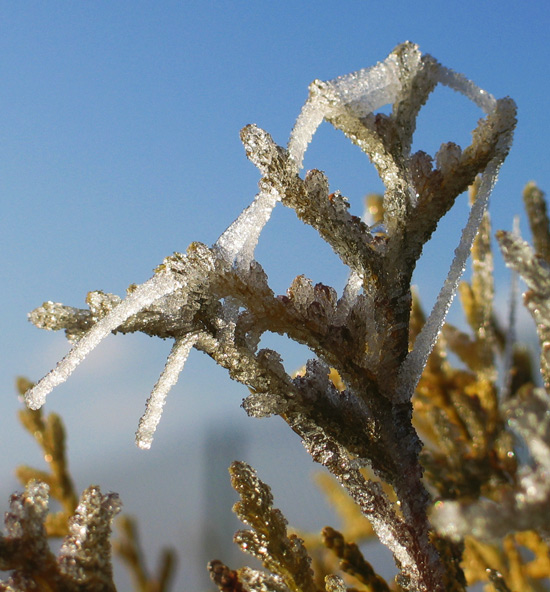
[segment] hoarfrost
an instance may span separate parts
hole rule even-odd
[[[58,363],[56,367],[31,389],[26,393],[25,398],[28,407],[32,409],[39,409],[45,402],[46,396],[57,386],[67,380],[74,370],[97,345],[112,332],[116,330],[123,322],[150,304],[161,298],[179,287],[179,283],[173,274],[168,271],[155,276],[139,287],[124,300],[119,303],[107,316],[100,320],[84,335],[64,358]]]
[[[230,263],[236,262],[238,268],[244,269],[250,265],[254,258],[254,251],[263,228],[270,218],[273,209],[280,198],[276,192],[261,192],[255,200],[219,238],[215,244],[217,250],[224,259]]]
[[[401,88],[398,67],[392,53],[387,60],[372,67],[339,77],[328,82],[314,81],[310,86],[310,96],[303,107],[291,134],[288,146],[288,151],[295,162],[301,169],[306,150],[317,129],[324,119],[337,115],[339,111],[349,108],[359,117],[366,115],[388,104],[394,103]]]
[[[429,56],[422,57],[416,46],[407,42],[399,47],[384,61],[375,66],[326,82],[315,81],[310,88],[310,96],[298,118],[290,137],[287,153],[274,147],[271,139],[263,131],[242,134],[247,154],[258,167],[268,182],[260,182],[260,192],[254,201],[220,237],[213,248],[212,255],[245,272],[254,261],[254,250],[263,227],[269,219],[272,209],[283,196],[279,187],[283,179],[274,180],[273,173],[280,166],[286,167],[285,177],[290,179],[296,176],[309,142],[323,119],[330,120],[361,146],[381,169],[393,170],[394,155],[379,156],[377,147],[359,137],[371,134],[369,118],[373,111],[386,104],[402,105],[403,145],[406,155],[414,127],[413,120],[423,100],[422,92],[427,95],[437,82],[446,84],[464,94],[487,111],[494,112],[499,103],[465,78],[440,65]],[[401,366],[395,391],[397,400],[406,400],[410,397],[445,317],[464,266],[471,242],[478,226],[500,164],[509,146],[512,131],[499,135],[493,160],[485,169],[480,197],[474,205],[451,269],[432,313],[413,350]],[[149,305],[183,288],[182,282],[172,271],[163,271],[138,288],[87,331],[67,356],[26,395],[28,406],[37,409],[44,403],[46,395],[56,386],[65,381],[75,368],[102,339]],[[362,273],[359,266],[355,267],[340,304],[339,321],[357,298],[360,280],[364,287],[372,274],[387,273],[384,269],[371,269]],[[405,220],[391,222],[391,216],[403,216],[401,207],[387,208],[387,234],[382,242],[397,245],[400,239],[396,233]],[[491,136],[495,123],[477,129],[477,144],[496,142]],[[347,263],[358,258],[348,248],[336,241],[333,246]],[[424,84],[418,99],[408,97],[413,77],[419,78],[418,85]],[[411,186],[405,191],[411,205],[416,208],[416,191]],[[347,220],[336,204],[340,203],[335,197],[333,210],[341,224]],[[323,218],[316,217],[311,222],[326,237]],[[400,166],[387,177],[391,186],[402,172]],[[363,240],[375,240],[363,224]],[[364,131],[352,131],[355,122],[363,122]],[[79,312],[64,308],[65,315],[74,318]],[[511,114],[501,127],[513,127]],[[43,326],[49,325],[35,314],[33,319]],[[460,153],[453,152],[453,163],[460,161]],[[391,326],[376,324],[379,329],[391,331]],[[388,266],[396,254],[388,251]],[[382,129],[378,141],[387,142]],[[410,180],[407,174],[399,183],[407,184]],[[379,265],[375,258],[366,266]],[[48,316],[48,311],[43,309],[42,317]],[[306,183],[305,190],[312,191]]]
[[[471,248],[487,207],[489,198],[495,182],[502,159],[490,163],[482,174],[482,178],[477,197],[471,209],[467,224],[462,233],[459,245],[455,250],[455,255],[446,279],[440,291],[432,311],[416,340],[412,351],[408,354],[399,371],[397,390],[402,401],[410,399],[417,385],[428,358],[436,342],[455,294],[459,282],[465,269],[467,260],[470,254]]]
[[[82,494],[80,502],[69,522],[69,534],[64,540],[59,553],[59,562],[62,573],[68,576],[74,581],[84,586],[93,578],[105,581],[105,590],[114,589],[111,585],[112,574],[110,537],[112,520],[121,511],[121,503],[116,493],[102,494],[99,488],[95,486],[89,486]]]
[[[210,248],[194,242],[185,253],[168,257],[149,282],[132,289],[119,304],[117,297],[95,293],[88,298],[89,312],[50,303],[31,313],[31,320],[44,328],[65,329],[69,338],[80,338],[69,354],[25,396],[28,405],[37,410],[55,385],[62,383],[85,357],[109,332],[141,332],[176,341],[166,365],[152,393],[137,432],[137,444],[149,448],[169,389],[174,385],[192,347],[206,353],[252,392],[242,405],[254,417],[279,413],[303,441],[314,460],[326,466],[346,488],[385,544],[392,550],[408,588],[424,592],[441,592],[444,569],[431,543],[427,515],[429,497],[422,482],[421,443],[412,424],[411,397],[443,323],[484,212],[500,166],[510,147],[515,121],[515,104],[509,99],[496,100],[462,76],[443,67],[411,43],[403,43],[376,66],[325,82],[315,81],[290,136],[287,149],[278,146],[268,133],[251,124],[240,132],[248,159],[260,170],[259,191],[253,202]],[[350,270],[349,281],[340,300],[333,288],[298,275],[285,295],[275,296],[254,253],[262,230],[279,200],[318,232]],[[383,217],[371,226],[349,212],[347,199],[338,191],[330,192],[327,176],[315,169],[299,177],[306,148],[323,119],[338,128],[370,158],[385,185]],[[432,312],[409,354],[411,295],[410,283],[415,265],[438,223],[480,173],[483,179],[448,275]],[[487,114],[474,129],[472,144],[463,150],[451,143],[442,145],[435,159],[423,153],[410,154],[417,114],[438,82],[448,85],[477,103]],[[308,362],[305,375],[291,379],[276,352],[257,349],[263,332],[281,333],[309,348],[318,358]],[[378,483],[365,479],[358,469],[368,464],[376,477],[391,485],[399,501],[399,507],[390,500]],[[280,589],[279,582],[269,577],[251,584],[250,589]],[[393,106],[390,116],[374,112],[388,103]],[[242,533],[242,546],[255,542]],[[254,547],[263,558],[265,544]],[[331,380],[338,375],[338,389]]]
[[[136,441],[139,447],[143,449],[149,449],[152,443],[154,434],[161,417],[167,394],[177,381],[192,348],[198,338],[197,334],[187,335],[181,339],[176,341],[168,358],[166,365],[149,398],[146,404],[146,411],[140,420],[138,430],[136,434]]]

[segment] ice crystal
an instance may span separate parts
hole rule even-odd
[[[510,147],[515,121],[515,104],[509,99],[496,99],[465,78],[444,67],[411,43],[403,43],[376,66],[325,82],[315,80],[285,148],[277,145],[269,134],[253,124],[240,131],[247,158],[258,168],[261,176],[257,197],[211,248],[194,242],[185,253],[168,257],[146,284],[131,287],[125,299],[97,292],[88,295],[89,311],[47,302],[31,314],[31,320],[43,329],[65,329],[69,338],[77,341],[68,355],[25,396],[30,408],[40,408],[45,399],[110,332],[142,332],[175,341],[165,369],[154,388],[137,433],[138,446],[150,447],[167,393],[176,380],[192,347],[206,353],[252,392],[242,404],[248,413],[259,417],[279,413],[299,436],[312,457],[330,470],[373,524],[374,531],[393,553],[400,570],[400,585],[408,590],[442,590],[443,565],[429,537],[429,524],[426,513],[429,496],[421,480],[420,441],[412,423],[412,395],[438,336],[483,215],[500,166]],[[269,286],[265,272],[253,256],[259,236],[277,202],[293,209],[303,222],[313,227],[349,269],[350,279],[341,297],[329,285],[313,284],[302,275],[295,279],[285,295],[276,296]],[[347,199],[338,191],[330,192],[328,178],[317,169],[300,176],[304,153],[323,119],[338,128],[372,160],[386,188],[378,216],[371,225],[349,213]],[[412,273],[424,247],[441,219],[479,174],[482,182],[438,301],[409,352]],[[452,143],[443,144],[434,158],[422,152],[410,153],[418,112],[438,83],[450,86],[477,104],[486,113],[473,132],[472,144],[464,150]],[[263,332],[281,333],[308,347],[315,355],[302,376],[290,377],[276,352],[257,348]],[[252,572],[240,583],[255,589],[277,589],[279,580],[261,579],[252,586]],[[360,473],[367,466],[394,491],[398,504],[376,483]],[[328,377],[337,373],[343,387],[337,389]],[[392,105],[390,116],[375,112],[383,105]],[[340,589],[333,579],[327,589]]]
[[[347,589],[343,580],[341,577],[334,575],[327,575],[325,578],[325,586],[326,592],[346,592]]]

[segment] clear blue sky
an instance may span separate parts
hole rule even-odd
[[[461,1],[325,2],[92,1],[38,2],[0,2],[0,229],[2,292],[0,368],[2,437],[5,453],[0,465],[3,480],[17,463],[38,458],[14,420],[18,402],[12,393],[15,374],[38,380],[68,349],[63,336],[39,331],[26,322],[26,314],[47,299],[82,307],[86,292],[94,288],[121,294],[130,283],[145,281],[163,257],[197,239],[210,245],[255,195],[258,173],[246,159],[238,136],[240,128],[253,121],[284,145],[313,78],[329,79],[377,63],[404,39],[413,41],[445,65],[463,73],[497,97],[512,96],[520,109],[514,148],[503,168],[491,205],[495,228],[511,228],[513,213],[521,213],[520,190],[531,178],[550,190],[548,160],[549,118],[548,114],[550,6],[545,2]],[[83,467],[80,488],[98,479],[87,467],[111,464],[119,457],[142,463],[144,476],[149,462],[159,462],[185,434],[196,434],[211,421],[240,421],[243,389],[230,383],[205,356],[194,355],[171,397],[151,453],[134,450],[133,433],[148,393],[162,368],[169,345],[148,338],[117,338],[105,342],[63,387],[49,396],[48,408],[61,411],[69,426],[73,466]],[[329,251],[316,244],[313,236],[280,207],[258,248],[258,258],[268,271],[275,289],[281,293],[298,272],[340,288],[346,274]],[[360,214],[362,194],[381,189],[369,162],[326,124],[312,146],[305,166],[326,169],[333,188],[343,190]],[[455,140],[464,146],[481,113],[445,89],[437,91],[420,119],[416,146],[432,153],[442,141]],[[460,203],[447,222],[417,276],[428,302],[446,268],[466,209]],[[301,349],[289,348],[288,364],[299,364]],[[122,478],[106,487],[125,490]],[[134,493],[120,491],[126,505]]]

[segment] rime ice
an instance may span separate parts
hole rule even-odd
[[[73,591],[84,590],[91,592],[115,592],[115,587],[112,578],[111,551],[110,537],[112,520],[121,508],[117,494],[102,494],[98,487],[92,486],[83,492],[75,513],[70,520],[69,528],[70,532],[64,539],[57,558],[50,549],[45,524],[48,512],[49,486],[42,482],[31,479],[23,493],[11,495],[10,510],[6,515],[7,536],[0,535],[0,546],[2,550],[0,564],[2,570],[12,570],[9,580],[0,582],[1,590],[25,590],[48,589]]]
[[[500,166],[510,148],[515,121],[515,104],[509,99],[497,100],[464,77],[447,69],[412,43],[404,43],[377,65],[327,82],[315,81],[290,136],[287,149],[276,144],[268,133],[251,124],[240,132],[247,157],[260,171],[259,192],[254,200],[211,248],[194,242],[185,253],[168,257],[148,282],[131,290],[121,302],[109,295],[89,296],[90,311],[48,304],[33,312],[30,319],[43,328],[66,329],[68,336],[80,338],[68,355],[25,396],[29,407],[39,408],[54,387],[65,380],[109,332],[142,332],[175,341],[165,369],[154,388],[137,433],[138,446],[149,448],[169,389],[175,382],[192,347],[205,353],[251,390],[242,406],[255,417],[280,413],[315,459],[333,473],[373,524],[378,535],[393,552],[408,590],[442,591],[442,565],[428,537],[427,494],[421,481],[422,471],[418,457],[422,445],[411,423],[411,397],[437,337],[454,294]],[[341,298],[331,287],[298,276],[284,295],[275,296],[254,253],[261,232],[277,202],[294,210],[301,220],[315,229],[349,269],[350,279]],[[349,213],[346,197],[330,189],[327,177],[317,169],[300,176],[304,153],[323,119],[339,129],[368,156],[384,182],[383,219],[373,228]],[[480,190],[435,308],[409,353],[409,325],[412,298],[410,284],[415,265],[439,221],[478,175],[482,177]],[[443,145],[435,156],[410,152],[418,112],[438,83],[450,86],[477,104],[486,113],[475,128],[471,146],[463,149],[451,143]],[[257,347],[265,331],[283,334],[311,349],[317,358],[309,362],[304,377],[288,376],[277,353]],[[364,479],[357,468],[368,465],[379,478],[391,485],[399,501],[399,512],[380,486]],[[340,393],[327,377],[331,368],[337,371],[345,387]],[[374,112],[387,103],[393,107],[390,116]],[[264,556],[263,546],[256,546],[257,554]],[[250,581],[259,577],[250,571]]]

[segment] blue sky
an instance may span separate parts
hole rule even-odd
[[[548,162],[549,29],[550,11],[546,2],[439,2],[302,2],[114,1],[30,2],[0,2],[0,234],[2,283],[0,405],[5,454],[0,463],[3,479],[20,462],[38,463],[40,459],[14,420],[18,402],[12,393],[15,374],[38,380],[68,349],[63,336],[39,331],[26,322],[26,314],[47,299],[82,307],[86,292],[96,288],[122,295],[129,283],[145,281],[165,256],[197,239],[210,245],[255,195],[258,173],[245,158],[238,131],[247,123],[256,123],[284,145],[313,78],[327,79],[375,64],[403,40],[415,41],[420,48],[498,97],[512,96],[520,107],[515,143],[492,198],[491,210],[495,228],[511,228],[513,214],[521,212],[521,187],[531,179],[550,189]],[[218,422],[263,430],[261,422],[245,419],[239,404],[245,393],[202,355],[194,355],[172,394],[151,453],[134,450],[133,435],[147,395],[162,368],[170,344],[138,336],[108,339],[48,401],[48,409],[61,411],[69,427],[72,463],[79,471],[79,488],[100,480],[102,468],[131,460],[146,475],[148,463],[160,463],[179,441],[198,447],[204,430]],[[303,273],[340,289],[346,274],[336,259],[290,212],[279,207],[256,252],[278,293],[284,291],[294,276]],[[332,187],[349,196],[355,213],[361,213],[363,194],[382,189],[372,167],[361,153],[325,124],[312,144],[305,167],[326,169]],[[447,89],[438,89],[421,115],[415,145],[433,154],[442,141],[454,140],[464,146],[481,113]],[[442,226],[416,276],[422,295],[429,304],[445,272],[467,210],[463,198]],[[124,491],[124,479],[118,474],[105,487],[119,490],[126,504],[137,493]],[[300,364],[304,351],[284,345],[288,367]],[[507,280],[501,267],[498,279]]]

